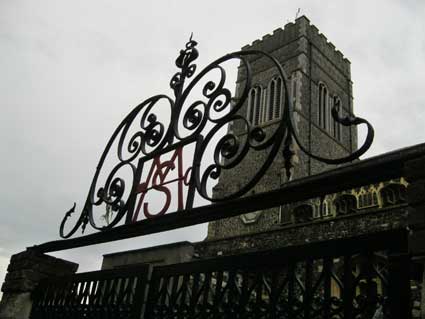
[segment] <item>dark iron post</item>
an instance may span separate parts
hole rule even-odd
[[[402,253],[392,252],[389,256],[389,283],[388,300],[384,303],[383,312],[388,316],[383,318],[396,319],[407,319],[411,318],[410,307],[410,274],[409,270],[410,260],[410,256],[406,253]]]

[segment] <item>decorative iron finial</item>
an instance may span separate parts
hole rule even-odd
[[[198,51],[195,47],[197,46],[197,42],[193,40],[193,32],[191,35],[188,42],[187,42],[184,50],[180,50],[180,54],[175,62],[176,66],[182,70],[175,74],[172,78],[170,82],[170,87],[174,90],[175,98],[179,97],[183,89],[183,86],[186,78],[190,78],[195,73],[196,69],[196,65],[191,63],[197,59],[199,55]]]

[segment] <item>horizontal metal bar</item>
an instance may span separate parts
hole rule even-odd
[[[50,252],[97,244],[140,236],[166,231],[235,216],[253,211],[265,209],[337,192],[352,188],[400,177],[403,175],[403,170],[405,162],[425,155],[425,143],[414,146],[364,160],[316,175],[292,181],[285,184],[279,189],[229,201],[175,212],[157,218],[147,219],[132,224],[119,226],[109,230],[71,239],[53,241],[30,247],[41,252]]]

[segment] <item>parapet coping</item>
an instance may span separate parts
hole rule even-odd
[[[258,232],[253,232],[242,234],[235,235],[227,237],[207,239],[203,241],[194,243],[198,246],[207,245],[219,242],[231,240],[242,240],[245,238],[250,238],[267,234],[279,233],[286,230],[307,227],[315,227],[320,224],[335,222],[348,219],[353,219],[370,215],[379,215],[387,213],[398,213],[400,214],[407,213],[407,203],[398,205],[380,208],[375,208],[365,209],[364,211],[355,213],[330,217],[299,223],[285,223],[277,225],[274,227],[267,230],[262,230]]]
[[[350,66],[351,63],[342,53],[340,50],[336,49],[335,45],[327,39],[327,37],[322,33],[321,33],[315,25],[311,24],[309,19],[305,15],[301,15],[303,16],[297,18],[295,22],[290,22],[286,24],[283,28],[278,28],[274,30],[272,34],[267,34],[263,35],[261,39],[256,39],[250,44],[245,45],[240,49],[245,50],[252,49],[252,46],[256,46],[267,41],[277,34],[283,32],[287,31],[294,26],[298,26],[305,25],[311,29],[317,36],[319,40],[324,47],[328,47],[330,51],[334,53],[336,56]]]

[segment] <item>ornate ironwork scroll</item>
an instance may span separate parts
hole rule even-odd
[[[139,265],[136,267],[126,267],[122,268],[82,273],[64,276],[46,278],[39,283],[32,296],[33,300],[30,319],[60,318],[62,319],[73,318],[140,318],[143,297],[147,288],[147,282],[149,270],[149,265]]]
[[[148,218],[156,217],[164,214],[169,208],[170,193],[169,184],[178,183],[178,210],[192,208],[195,193],[212,202],[224,201],[237,198],[245,194],[257,184],[280,151],[284,159],[286,172],[288,178],[291,172],[294,142],[309,156],[324,163],[337,164],[351,161],[364,153],[370,147],[374,135],[372,126],[364,119],[351,116],[340,118],[335,107],[331,112],[335,120],[344,126],[366,124],[368,132],[365,142],[359,149],[348,156],[336,159],[325,158],[309,152],[302,144],[295,129],[292,104],[287,88],[285,72],[276,58],[264,52],[256,50],[240,51],[228,54],[216,60],[197,73],[195,61],[198,57],[197,42],[191,38],[174,63],[180,69],[171,79],[170,86],[174,93],[174,98],[164,95],[157,95],[144,101],[133,109],[124,119],[113,133],[100,159],[82,212],[74,226],[67,232],[64,227],[76,206],[67,212],[60,226],[60,236],[69,239],[80,227],[84,231],[87,224],[98,230],[110,229],[121,222],[128,223],[136,222],[141,212]],[[284,89],[282,118],[273,132],[269,132],[249,122],[241,110],[246,103],[252,84],[252,73],[250,57],[261,56],[268,60],[276,69],[283,82]],[[209,194],[209,183],[219,178],[223,171],[237,167],[250,151],[268,151],[265,160],[247,182],[235,191],[219,198]],[[232,93],[226,86],[226,73],[223,65],[230,60],[239,60],[247,75],[240,96],[232,99]],[[165,205],[158,211],[152,212],[144,197],[149,190],[154,190],[165,197]],[[105,225],[98,225],[94,217],[93,208],[106,204]],[[195,146],[189,167],[183,168],[182,148],[189,145]],[[242,123],[246,133],[244,138],[227,129],[228,125],[237,122]],[[111,155],[116,157],[112,168],[108,171],[105,162]],[[168,180],[168,174],[177,168],[178,172],[177,177]],[[183,196],[182,187],[187,187],[186,201],[183,205]],[[100,173],[109,172],[103,183],[100,180]],[[212,152],[212,163],[207,164],[206,158]],[[172,154],[170,159],[160,159],[164,154]],[[219,80],[207,80],[213,73]],[[149,172],[146,179],[142,180],[145,172]],[[197,88],[200,92],[200,97],[195,93]]]
[[[227,318],[233,316],[237,318],[331,318],[338,319],[347,318],[347,307],[354,318],[372,318],[375,313],[383,312],[388,295],[388,283],[391,278],[386,268],[388,263],[385,259],[380,261],[376,255],[349,255],[336,258],[328,257],[290,261],[286,264],[266,263],[259,265],[254,261],[242,264],[232,256],[223,262],[214,264],[215,260],[187,263],[184,267],[180,264],[155,268],[151,278],[145,317],[151,319],[159,319],[174,318],[179,315],[183,318]]]

